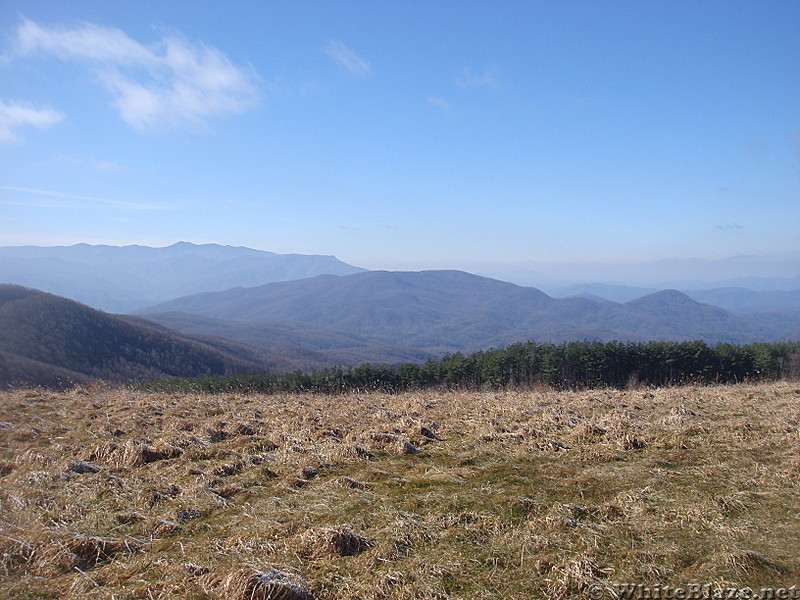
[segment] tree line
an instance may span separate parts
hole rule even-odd
[[[505,348],[482,351],[467,355],[455,353],[420,364],[409,363],[396,366],[363,364],[355,367],[335,367],[308,373],[299,371],[287,374],[208,376],[198,378],[165,380],[146,384],[146,389],[157,391],[238,392],[297,392],[340,393],[354,391],[373,391],[396,392],[428,388],[479,389],[525,388],[544,385],[558,389],[580,389],[600,387],[623,388],[634,386],[664,386],[690,383],[705,384],[769,380],[800,377],[800,342],[757,343],[746,345],[720,344],[711,346],[702,341],[684,342],[651,341],[647,342],[572,342],[560,344],[518,343]]]

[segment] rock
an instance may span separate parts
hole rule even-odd
[[[69,471],[79,474],[97,473],[102,470],[100,467],[84,461],[82,460],[73,460],[69,466]]]

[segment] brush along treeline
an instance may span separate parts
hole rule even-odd
[[[504,348],[477,352],[469,355],[457,353],[430,360],[421,365],[411,363],[395,366],[365,364],[347,368],[336,367],[310,373],[296,372],[280,375],[237,375],[168,380],[146,384],[147,389],[157,391],[231,392],[235,391],[339,393],[354,390],[395,392],[436,387],[471,389],[517,387],[526,387],[542,384],[558,388],[608,387],[621,389],[632,384],[659,386],[687,383],[732,383],[797,377],[800,373],[800,342],[757,343],[746,345],[720,344],[711,346],[702,341],[684,342],[583,342],[559,344],[521,343]]]

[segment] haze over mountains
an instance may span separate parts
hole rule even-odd
[[[769,312],[797,312],[800,308],[800,289],[782,290],[764,290],[758,291],[743,287],[729,286],[703,290],[697,289],[681,290],[689,297],[699,302],[713,305],[732,312],[750,313]],[[627,302],[658,291],[657,288],[636,287],[595,283],[596,284],[578,284],[558,288],[551,293],[555,297],[563,297],[576,296],[618,302]],[[798,280],[783,280],[789,284],[800,286],[800,278],[794,278]]]
[[[701,339],[710,342],[746,343],[756,341],[782,339],[800,332],[797,320],[787,315],[735,315],[717,307],[699,303],[676,290],[660,291],[623,304],[576,297],[555,299],[538,290],[456,271],[390,272],[371,271],[345,276],[321,276],[309,279],[190,296],[163,303],[142,311],[142,315],[186,332],[199,330],[177,324],[178,314],[187,313],[213,319],[221,329],[223,321],[236,323],[288,323],[324,327],[435,353],[474,350],[529,340],[558,342],[577,339],[642,341],[654,339],[675,340]]]
[[[242,247],[180,242],[167,247],[87,245],[44,247],[30,246],[0,247],[0,283],[12,283],[38,289],[77,300],[90,306],[110,312],[123,313],[181,296],[208,291],[222,291],[238,286],[252,286],[272,282],[305,278],[327,273],[342,275],[363,271],[329,256],[290,254],[284,255]]]
[[[328,256],[281,255],[246,248],[181,242],[165,248],[96,246],[0,248],[0,281],[34,287],[111,311],[135,312],[138,316],[112,316],[63,298],[11,285],[0,287],[0,381],[26,374],[29,382],[82,381],[92,377],[121,380],[243,371],[283,372],[343,365],[416,363],[451,352],[468,352],[525,341],[554,342],[577,340],[671,341],[696,340],[739,343],[800,339],[800,289],[758,291],[742,288],[678,291],[594,284],[562,288],[556,298],[534,288],[451,270],[411,272],[365,271]]]

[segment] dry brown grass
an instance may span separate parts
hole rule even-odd
[[[0,394],[0,598],[220,599],[376,600],[387,599],[585,598],[588,585],[618,582],[667,585],[707,583],[757,587],[800,585],[800,389],[789,383],[619,391],[356,394],[343,396],[147,394],[112,388],[82,388],[62,393],[32,390]]]

